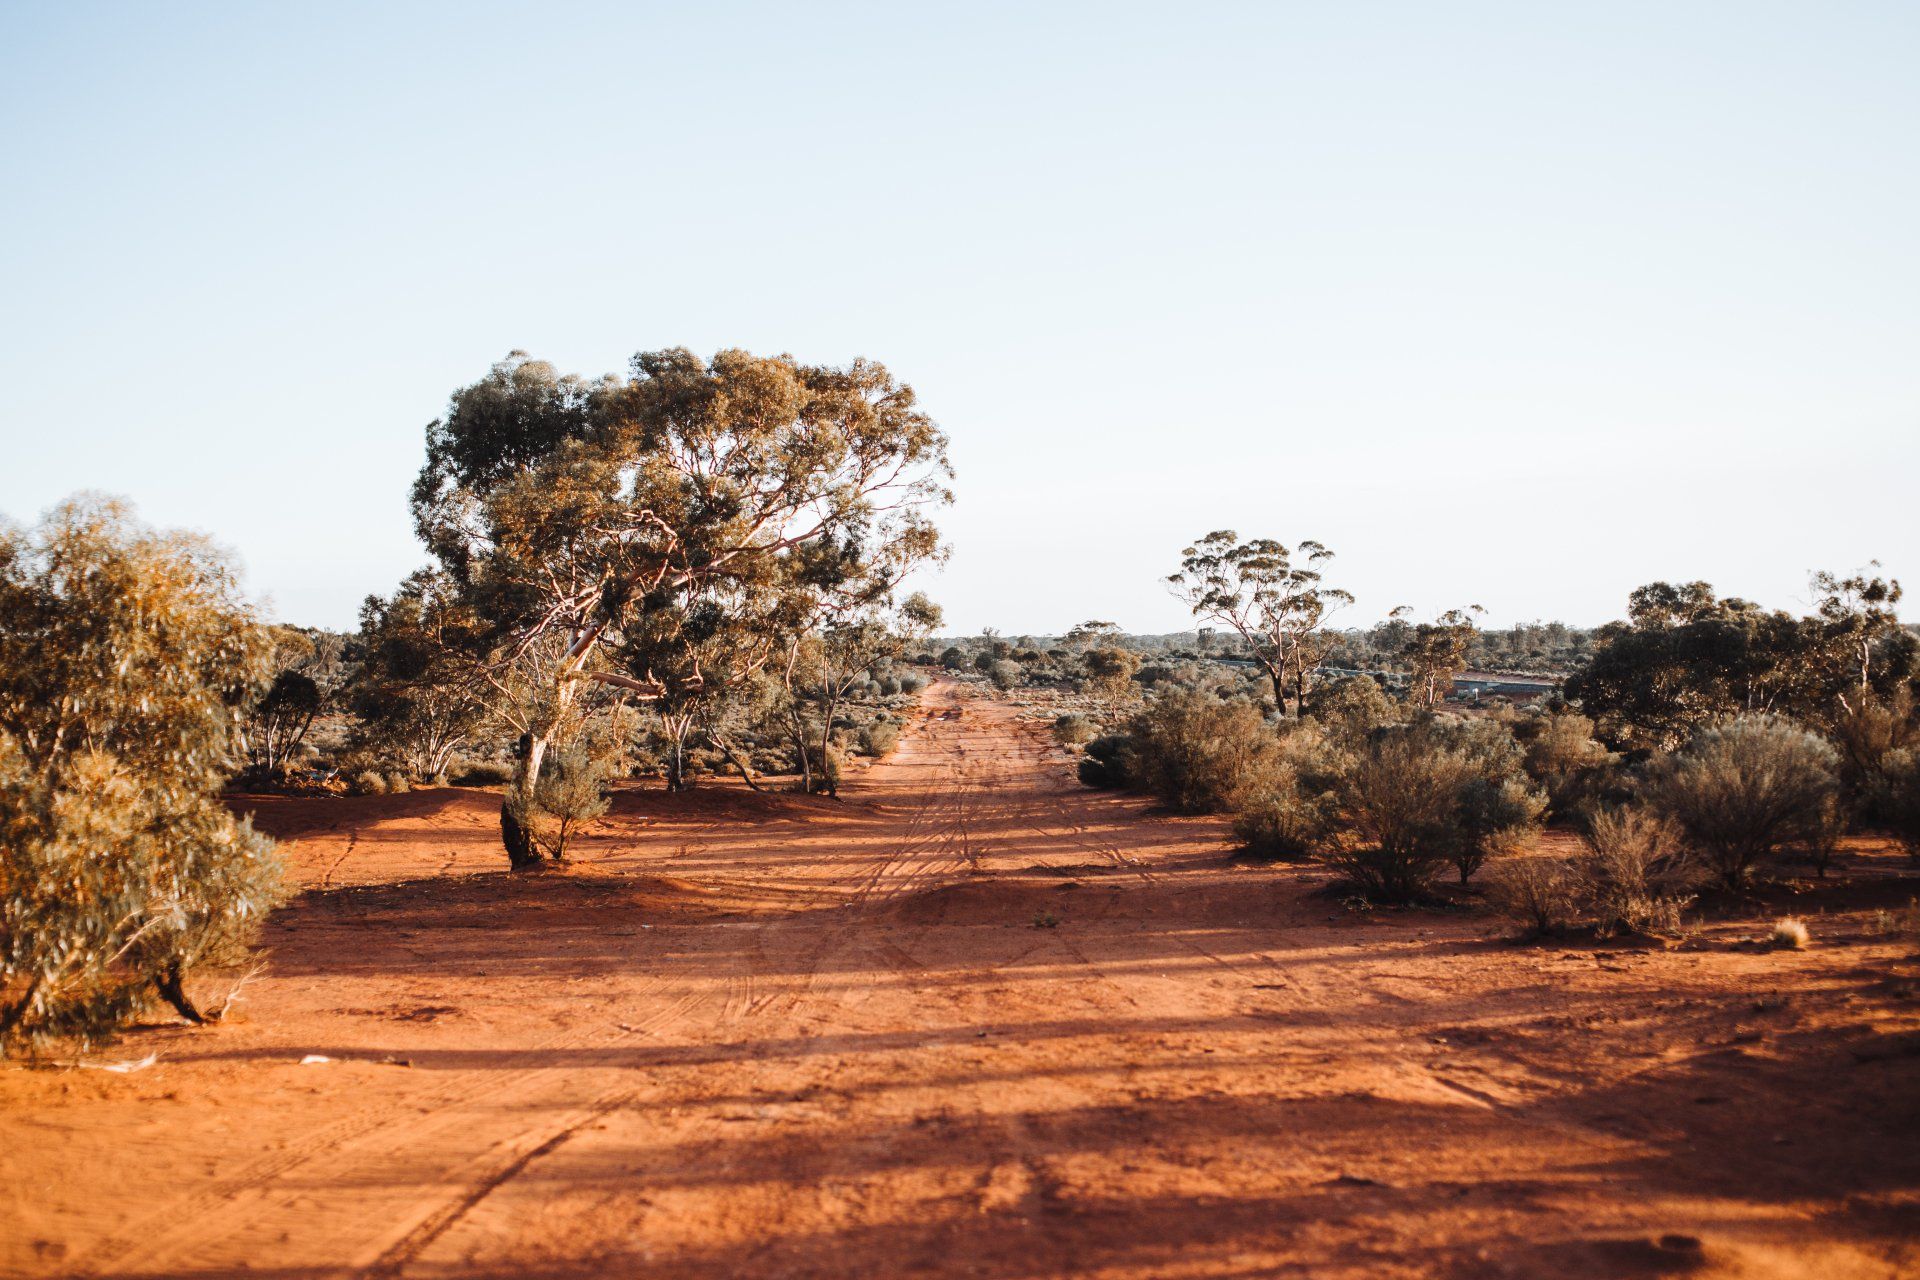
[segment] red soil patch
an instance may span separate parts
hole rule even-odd
[[[495,794],[448,789],[358,800],[246,798],[262,828],[280,835],[307,891],[270,924],[271,963],[223,1028],[137,1028],[93,1061],[159,1057],[141,1072],[0,1069],[0,1272],[23,1275],[744,1276],[1459,1277],[1890,1276],[1920,1272],[1920,1000],[1914,939],[1883,934],[1871,909],[1920,893],[1908,865],[1877,849],[1855,850],[1837,883],[1724,905],[1688,946],[1513,945],[1482,912],[1349,913],[1316,869],[1230,861],[1218,822],[1160,816],[1140,801],[1079,790],[1043,739],[1004,707],[939,684],[895,757],[862,776],[842,803],[713,786],[680,797],[626,789],[569,869],[523,877],[501,871]],[[1783,909],[1808,918],[1815,945],[1803,953],[1740,948]]]

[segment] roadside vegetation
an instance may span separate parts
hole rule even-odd
[[[157,1003],[194,1022],[215,1020],[226,1003],[208,976],[243,974],[261,918],[285,896],[273,848],[220,800],[223,788],[373,795],[444,785],[497,788],[502,864],[524,871],[560,863],[624,778],[680,792],[725,773],[749,787],[835,796],[853,762],[895,752],[916,697],[936,675],[975,683],[1027,709],[1090,787],[1139,791],[1176,813],[1224,815],[1242,856],[1320,866],[1348,902],[1492,906],[1533,933],[1674,934],[1696,902],[1745,894],[1781,874],[1824,878],[1846,864],[1848,841],[1883,835],[1920,859],[1920,638],[1896,620],[1901,586],[1876,572],[1813,577],[1813,608],[1801,616],[1719,596],[1707,583],[1653,583],[1631,594],[1624,619],[1589,632],[1552,623],[1485,631],[1472,604],[1423,620],[1400,608],[1370,629],[1334,627],[1353,597],[1330,581],[1331,549],[1215,531],[1182,550],[1166,585],[1193,610],[1197,631],[1147,638],[1092,619],[1057,637],[940,636],[941,610],[901,582],[946,554],[930,515],[949,500],[946,440],[904,385],[871,361],[830,368],[729,350],[706,360],[671,349],[637,355],[624,375],[582,380],[516,352],[452,396],[410,495],[429,564],[365,603],[353,634],[265,625],[240,596],[230,564],[203,541],[143,528],[120,503],[82,496],[0,543],[0,1042],[96,1036]]]

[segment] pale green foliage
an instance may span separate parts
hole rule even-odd
[[[1241,805],[1234,818],[1234,832],[1247,852],[1260,857],[1297,858],[1314,852],[1328,836],[1332,825],[1326,804],[1303,785],[1300,775],[1291,769],[1280,769],[1257,796]]]
[[[1523,743],[1525,772],[1547,792],[1551,813],[1561,817],[1572,815],[1598,798],[1616,758],[1594,738],[1595,728],[1593,720],[1576,712],[1561,710],[1523,718],[1515,725],[1517,738]]]
[[[1785,719],[1769,715],[1745,715],[1699,732],[1684,752],[1662,761],[1651,781],[1650,794],[1657,807],[1683,828],[1690,844],[1728,888],[1743,885],[1757,861],[1790,850],[1817,849],[1833,840],[1842,822],[1835,751],[1823,739]]]
[[[1230,810],[1270,790],[1282,765],[1279,738],[1254,706],[1243,701],[1224,702],[1208,693],[1180,690],[1158,696],[1131,724],[1128,769],[1134,783],[1179,812],[1196,813]]]
[[[570,842],[580,826],[604,815],[609,807],[606,791],[609,771],[608,760],[580,748],[548,754],[530,799],[512,798],[517,807],[515,816],[533,833],[551,859],[564,862]]]
[[[0,532],[0,1037],[98,1032],[157,993],[190,1019],[200,1018],[183,985],[194,968],[237,962],[263,915],[281,899],[280,870],[270,842],[218,804],[217,789],[236,767],[236,719],[266,685],[271,642],[241,600],[233,573],[223,557],[197,538],[146,530],[116,501],[84,497],[57,507],[36,530]]]
[[[1086,743],[1098,735],[1100,726],[1092,719],[1084,715],[1069,713],[1057,717],[1051,728],[1053,740],[1061,745],[1070,746]]]
[[[1141,664],[1140,658],[1130,650],[1119,648],[1095,648],[1085,654],[1084,663],[1087,673],[1085,688],[1090,695],[1109,702],[1118,702],[1131,697],[1134,691],[1133,677],[1139,671]]]
[[[1422,897],[1443,865],[1453,863],[1463,883],[1491,856],[1517,848],[1530,835],[1544,806],[1544,797],[1529,789],[1518,772],[1518,749],[1502,725],[1490,722],[1434,718],[1379,731],[1357,752],[1335,784],[1346,823],[1342,842],[1329,851],[1327,860],[1367,894],[1394,902]]]

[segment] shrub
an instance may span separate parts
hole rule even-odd
[[[1115,648],[1097,648],[1086,653],[1082,661],[1087,675],[1082,684],[1086,692],[1105,701],[1113,702],[1127,699],[1133,696],[1135,688],[1133,678],[1141,666],[1141,659],[1130,650]]]
[[[1546,792],[1549,811],[1556,817],[1566,817],[1600,801],[1617,759],[1595,740],[1593,720],[1572,711],[1557,711],[1524,718],[1516,722],[1516,737],[1524,747],[1524,767],[1528,776]]]
[[[1810,939],[1809,932],[1804,922],[1796,918],[1786,917],[1775,922],[1769,940],[1771,945],[1780,949],[1805,949]]]
[[[1320,847],[1332,828],[1326,806],[1304,788],[1297,774],[1285,770],[1256,798],[1240,806],[1232,828],[1245,851],[1259,858],[1303,858]]]
[[[379,771],[371,769],[356,770],[348,775],[345,782],[347,793],[354,796],[364,796],[385,794],[387,787],[387,775]]]
[[[1836,752],[1824,740],[1784,719],[1769,715],[1745,715],[1699,732],[1684,752],[1662,761],[1652,778],[1649,793],[1659,810],[1674,820],[1727,888],[1745,885],[1756,862],[1789,849],[1810,849],[1831,838],[1840,819]]]
[[[1001,691],[1008,691],[1020,685],[1024,678],[1024,671],[1018,663],[1010,660],[991,660],[985,672],[993,685]]]
[[[1675,826],[1660,815],[1638,808],[1613,808],[1594,811],[1585,834],[1586,851],[1579,864],[1583,882],[1583,894],[1603,936],[1617,931],[1659,934],[1677,932],[1682,911],[1694,900],[1692,892],[1703,879],[1703,870]]]
[[[384,790],[388,794],[400,795],[409,793],[412,788],[412,781],[408,774],[401,770],[391,770],[386,773]]]
[[[1464,886],[1490,857],[1516,853],[1524,849],[1536,832],[1547,803],[1544,794],[1531,788],[1525,778],[1495,775],[1472,778],[1461,791],[1458,814],[1459,831],[1450,858]]]
[[[1878,784],[1894,754],[1920,747],[1920,715],[1916,714],[1912,692],[1903,684],[1888,700],[1862,699],[1842,711],[1832,725],[1832,738],[1839,753],[1841,778],[1850,795],[1864,801],[1870,817],[1885,818],[1877,809]]]
[[[1059,716],[1053,723],[1051,731],[1054,742],[1064,745],[1080,745],[1093,739],[1099,732],[1099,725],[1088,716],[1070,713]]]
[[[1368,676],[1342,677],[1316,687],[1307,699],[1307,714],[1326,729],[1335,741],[1350,749],[1361,745],[1374,731],[1404,719],[1404,709],[1387,695],[1378,682]]]
[[[1574,922],[1580,903],[1581,891],[1580,878],[1574,868],[1564,860],[1540,857],[1503,859],[1489,874],[1489,897],[1498,908],[1527,925],[1530,935],[1538,937],[1563,932]]]
[[[515,818],[538,839],[552,860],[564,861],[571,839],[580,825],[605,814],[609,807],[605,792],[608,771],[606,762],[581,750],[549,753],[544,760],[529,806],[525,798],[511,798],[509,802],[516,806]]]
[[[1452,862],[1464,883],[1490,856],[1518,848],[1531,832],[1545,799],[1526,787],[1518,772],[1519,751],[1502,725],[1437,717],[1379,731],[1356,753],[1335,786],[1350,827],[1343,844],[1329,853],[1327,860],[1366,894],[1391,901],[1410,901],[1426,894],[1441,866]]]
[[[925,688],[927,682],[925,678],[917,674],[910,673],[901,676],[899,682],[899,689],[902,694],[916,694]]]
[[[891,721],[880,720],[865,726],[859,731],[857,742],[860,754],[875,758],[881,758],[891,754],[897,749],[901,726]]]
[[[1872,807],[1910,856],[1920,859],[1920,752],[1910,748],[1903,748],[1887,753],[1872,783]]]
[[[1127,786],[1131,783],[1130,760],[1130,739],[1124,735],[1106,735],[1087,741],[1077,772],[1080,781],[1087,786],[1104,789],[1115,789]]]
[[[502,785],[510,781],[513,772],[511,766],[500,762],[478,761],[465,763],[451,775],[452,785],[467,787],[486,787]]]
[[[259,922],[284,896],[274,845],[218,803],[217,790],[235,769],[236,715],[265,685],[270,642],[237,594],[235,577],[221,555],[189,535],[155,533],[136,524],[125,506],[103,499],[74,499],[58,507],[32,533],[0,528],[0,1046],[66,1034],[91,1037],[159,997],[190,1022],[207,1021],[185,987],[195,970],[243,960]]]
[[[1194,691],[1174,691],[1157,696],[1147,709],[1134,718],[1130,732],[1132,781],[1181,813],[1206,813],[1232,809],[1265,794],[1276,782],[1282,766],[1278,737],[1255,707],[1245,702],[1224,702],[1211,695]]]

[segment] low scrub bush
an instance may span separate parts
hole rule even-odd
[[[1233,829],[1244,850],[1255,857],[1293,859],[1307,856],[1322,847],[1332,828],[1326,803],[1306,789],[1297,773],[1287,770],[1274,780],[1259,796],[1241,806],[1235,816]]]
[[[1810,940],[1809,930],[1803,921],[1796,918],[1786,917],[1775,922],[1769,940],[1771,945],[1777,948],[1799,950],[1807,946]]]
[[[1613,785],[1617,758],[1594,738],[1594,722],[1584,715],[1564,710],[1520,718],[1515,724],[1515,737],[1523,746],[1525,774],[1545,792],[1549,813],[1556,818],[1571,817],[1602,802]]]
[[[605,793],[609,770],[607,761],[578,750],[549,753],[544,761],[529,805],[523,797],[514,799],[515,816],[554,861],[564,861],[572,839],[583,824],[604,815],[610,806]]]
[[[1620,931],[1668,935],[1679,931],[1681,915],[1706,874],[1677,827],[1660,815],[1640,808],[1612,808],[1595,811],[1585,834],[1586,852],[1579,862],[1585,902],[1602,936]]]
[[[509,764],[491,761],[475,761],[462,764],[455,769],[450,778],[452,785],[466,787],[487,787],[503,785],[511,780],[513,771]]]
[[[1404,720],[1406,716],[1405,706],[1391,698],[1377,681],[1366,675],[1336,679],[1316,687],[1307,699],[1306,712],[1338,744],[1348,749],[1358,748],[1375,731]]]
[[[857,745],[860,755],[876,758],[882,758],[891,754],[897,749],[900,735],[900,725],[894,721],[880,720],[862,727],[857,736]]]
[[[1088,786],[1103,789],[1126,788],[1131,782],[1130,762],[1130,741],[1127,736],[1115,734],[1098,737],[1087,742],[1077,771],[1080,782]]]
[[[1911,857],[1920,858],[1920,750],[1902,748],[1890,752],[1883,758],[1871,784],[1871,804],[1875,813]]]
[[[1650,781],[1649,794],[1657,809],[1674,821],[1724,886],[1735,889],[1746,884],[1757,862],[1789,850],[1813,850],[1835,839],[1842,825],[1836,752],[1825,740],[1783,718],[1770,715],[1745,715],[1699,732],[1683,752],[1661,761]]]
[[[1053,740],[1062,745],[1080,745],[1092,740],[1099,732],[1099,725],[1089,717],[1074,712],[1057,717],[1051,728]]]
[[[985,674],[997,690],[1008,691],[1024,683],[1025,671],[1019,664],[1010,660],[992,660],[985,670]]]
[[[1518,770],[1518,749],[1503,727],[1495,723],[1436,717],[1377,731],[1353,757],[1334,785],[1346,828],[1326,859],[1367,896],[1389,901],[1410,901],[1425,895],[1442,868],[1452,863],[1463,884],[1492,856],[1517,849],[1531,836],[1545,799],[1527,787]]]
[[[1253,801],[1277,786],[1282,769],[1279,738],[1255,707],[1243,701],[1225,702],[1211,695],[1187,690],[1160,694],[1130,725],[1132,781],[1177,811],[1187,813],[1221,812]]]
[[[1529,935],[1537,937],[1563,933],[1576,922],[1581,907],[1582,893],[1581,879],[1574,866],[1565,860],[1541,857],[1504,859],[1488,873],[1488,894],[1495,907],[1526,925]]]

